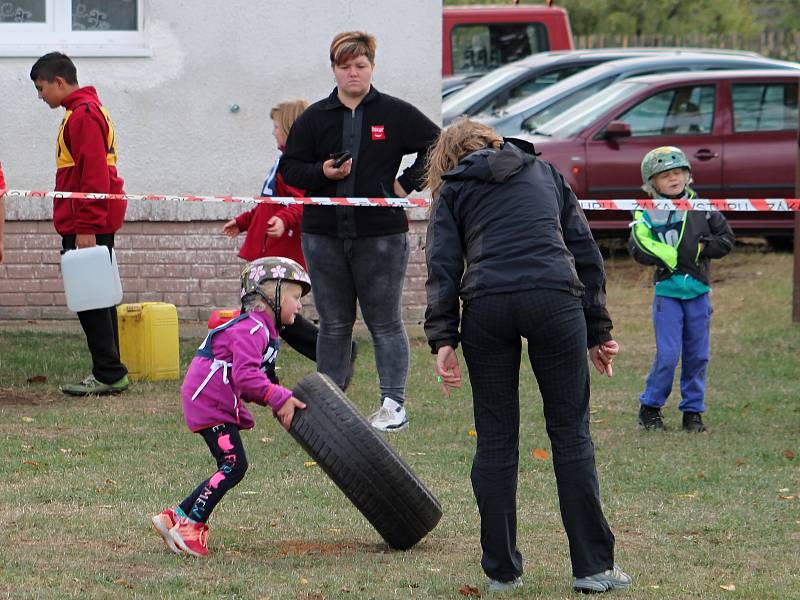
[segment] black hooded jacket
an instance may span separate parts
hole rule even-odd
[[[611,339],[612,322],[605,306],[605,277],[603,261],[578,201],[560,173],[547,162],[536,158],[533,146],[521,140],[507,139],[501,149],[483,149],[464,157],[455,168],[443,175],[444,183],[433,206],[427,232],[426,255],[428,269],[425,331],[433,353],[446,344],[456,348],[459,342],[460,298],[464,303],[481,296],[543,288],[562,290],[583,298],[589,348]]]

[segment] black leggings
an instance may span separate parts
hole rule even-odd
[[[180,505],[181,510],[191,519],[203,523],[207,521],[215,507],[225,494],[242,480],[246,472],[248,465],[238,428],[230,424],[224,424],[199,431],[208,446],[217,463],[218,468],[217,472],[198,486]]]
[[[316,362],[316,348],[318,333],[318,329],[314,323],[300,315],[296,315],[294,323],[290,325],[285,326],[280,333],[280,337],[290,345],[294,349],[307,358]]]
[[[318,329],[314,323],[298,314],[293,324],[284,326],[280,332],[280,336],[288,345],[301,354],[312,361],[316,362],[316,349],[318,333]],[[265,372],[269,380],[274,384],[278,385],[280,382],[276,372],[276,363],[274,361],[265,365]]]

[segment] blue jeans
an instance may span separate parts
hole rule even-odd
[[[372,336],[382,398],[389,397],[402,405],[405,398],[405,389],[410,357],[409,342],[402,319],[401,304],[405,273],[410,251],[407,233],[346,239],[316,234],[303,233],[301,240],[314,294],[316,308],[320,318],[317,346],[317,371],[329,376],[338,386],[343,387],[350,360],[352,332],[356,317],[356,302],[360,306],[363,318]]]
[[[653,320],[656,342],[656,355],[646,383],[646,388],[640,397],[640,404],[659,409],[664,406],[671,391],[676,367],[681,358],[681,372],[680,383],[681,393],[680,412],[705,412],[705,385],[710,352],[709,335],[712,310],[708,293],[692,299],[685,300],[655,295],[653,305]]]

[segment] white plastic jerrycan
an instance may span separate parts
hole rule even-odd
[[[102,245],[67,251],[61,256],[61,268],[67,305],[70,310],[76,312],[115,306],[121,302],[123,294],[116,257],[112,248],[109,257],[109,248]]]

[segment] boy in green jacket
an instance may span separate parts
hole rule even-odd
[[[642,264],[655,266],[654,283],[653,320],[656,342],[656,354],[644,391],[640,396],[639,424],[646,430],[665,430],[661,410],[671,392],[675,369],[681,357],[681,399],[679,410],[683,413],[682,428],[690,433],[707,431],[701,416],[705,409],[705,386],[709,356],[709,333],[712,310],[709,294],[709,259],[723,257],[732,250],[735,238],[724,216],[718,211],[639,210],[635,212],[629,249],[635,260]],[[678,147],[664,146],[651,151],[642,159],[641,170],[644,190],[654,199],[692,199],[696,193],[688,186],[691,182],[691,167],[685,155]]]

